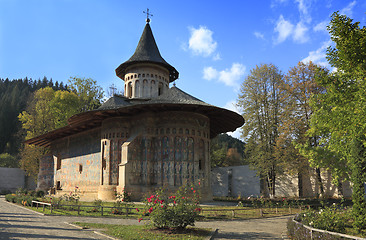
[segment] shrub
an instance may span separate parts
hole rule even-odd
[[[295,220],[299,221],[304,224],[314,228],[321,229],[334,232],[344,233],[346,228],[350,226],[349,220],[351,217],[351,211],[347,209],[344,209],[340,206],[339,208],[335,205],[331,205],[333,206],[323,208],[319,210],[308,210],[297,216]]]
[[[39,198],[43,198],[45,196],[45,192],[41,190],[40,190],[36,191],[36,192],[35,196]]]
[[[80,197],[80,192],[78,188],[79,187],[75,187],[74,191],[72,191],[68,194],[66,193],[60,197],[62,198],[60,199],[67,201],[65,202],[69,202],[71,204],[75,204],[77,205],[79,201]]]
[[[14,203],[16,203],[16,195],[14,194],[9,194],[5,195],[5,197],[6,201]]]
[[[134,207],[134,204],[130,202],[131,200],[130,195],[132,194],[126,192],[125,189],[123,189],[121,194],[117,194],[116,197],[116,202],[114,203],[114,207],[111,212],[114,214],[122,214],[122,210],[125,209],[126,214],[128,214],[130,210],[129,209]]]
[[[97,199],[95,200],[94,200],[93,204],[94,208],[90,211],[93,212],[98,212],[100,207],[102,206],[103,202],[102,200]]]
[[[151,221],[152,225],[158,228],[184,228],[189,225],[194,226],[195,221],[198,219],[201,210],[199,206],[199,196],[197,191],[194,187],[183,186],[174,194],[169,196],[165,193],[163,189],[158,190],[156,193],[147,198],[144,202],[145,206],[143,211],[141,211],[139,221],[141,221],[142,217],[148,215]]]

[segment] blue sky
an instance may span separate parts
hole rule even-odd
[[[257,1],[232,0],[218,1],[143,1],[111,0],[0,0],[0,78],[7,78],[11,79],[28,77],[34,79],[46,77],[66,83],[70,76],[94,78],[106,91],[111,84],[115,84],[119,89],[123,89],[123,82],[115,74],[115,69],[133,54],[144,27],[146,16],[142,13],[148,7],[152,14],[151,27],[163,58],[180,72],[180,77],[176,82],[177,87],[206,102],[221,107],[233,109],[241,84],[252,68],[262,63],[272,63],[285,73],[300,61],[312,61],[327,66],[325,55],[326,47],[331,44],[329,35],[326,30],[331,14],[336,11],[343,13],[364,25],[366,21],[366,1],[354,0],[279,0]]]

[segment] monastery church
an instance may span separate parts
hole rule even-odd
[[[116,69],[116,75],[124,81],[124,95],[115,95],[108,100],[98,109],[77,114],[68,119],[68,125],[26,141],[26,143],[50,148],[49,153],[41,159],[38,180],[38,189],[55,192],[58,196],[73,191],[77,185],[81,193],[81,199],[90,200],[96,199],[107,200],[115,200],[115,193],[121,193],[123,189],[131,193],[132,200],[140,200],[145,194],[161,187],[174,191],[183,185],[200,182],[202,200],[212,200],[210,156],[210,140],[219,134],[235,130],[244,124],[244,118],[235,112],[208,104],[188,94],[174,86],[168,86],[179,77],[178,71],[163,59],[156,44],[148,19],[134,54]]]

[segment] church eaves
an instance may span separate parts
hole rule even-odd
[[[154,38],[149,22],[147,22],[137,47],[134,53],[130,59],[120,65],[116,70],[116,75],[124,81],[124,76],[128,67],[134,64],[139,63],[152,63],[157,64],[164,67],[169,71],[169,81],[172,82],[178,78],[179,72],[172,66],[163,59],[160,53]]]

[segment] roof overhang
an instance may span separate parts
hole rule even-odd
[[[53,141],[82,132],[102,126],[101,125],[103,120],[107,118],[123,116],[134,116],[143,113],[149,112],[158,113],[170,111],[178,111],[198,113],[208,117],[210,120],[210,139],[218,135],[218,134],[236,130],[236,129],[244,124],[244,120],[242,116],[235,112],[222,108],[209,105],[191,104],[165,103],[151,103],[149,104],[141,104],[112,109],[90,111],[77,114],[71,117],[67,126],[51,131],[47,133],[25,141],[26,144],[31,144],[41,146],[48,147]]]

